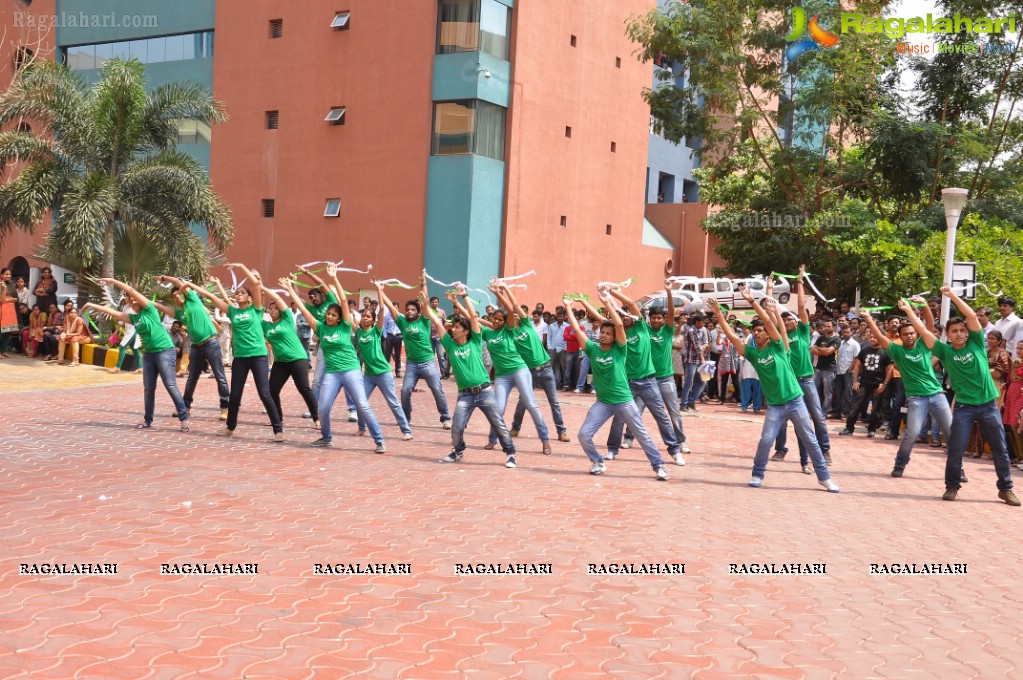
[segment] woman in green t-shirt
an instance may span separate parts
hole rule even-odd
[[[367,401],[362,375],[352,339],[352,327],[350,313],[347,304],[332,303],[327,307],[322,324],[306,306],[299,308],[312,330],[318,337],[324,356],[325,372],[318,397],[318,408],[320,419],[321,438],[311,443],[313,447],[332,447],[331,409],[342,388],[355,404],[358,415],[365,422],[376,444],[375,452],[381,454],[387,451],[379,424]],[[337,290],[338,299],[343,299],[344,292],[336,276],[336,264],[327,264],[327,273]],[[298,299],[291,280],[283,277],[280,282],[293,299]]]
[[[99,283],[112,285],[122,290],[127,296],[132,311],[128,313],[91,303],[84,305],[83,311],[92,308],[126,324],[133,324],[143,346],[142,365],[144,389],[144,421],[137,425],[137,429],[150,428],[154,419],[156,381],[158,374],[177,410],[181,432],[189,432],[188,420],[189,416],[176,382],[175,369],[176,352],[170,336],[162,324],[160,316],[155,306],[150,300],[127,284],[113,279],[99,279]]]
[[[359,327],[355,331],[356,344],[363,361],[364,372],[363,379],[364,390],[367,400],[376,388],[380,389],[403,435],[402,440],[414,439],[411,428],[395,392],[394,376],[388,360],[384,355],[382,347],[383,330],[385,319],[383,314],[367,306],[361,314]],[[366,432],[366,422],[360,417],[358,421],[360,435]],[[383,299],[382,285],[374,281],[379,299]]]
[[[458,296],[463,298],[470,317],[458,315],[452,317],[450,331],[432,309],[427,304],[425,311],[433,324],[447,353],[459,392],[452,420],[451,430],[453,451],[440,462],[453,463],[461,460],[465,451],[464,432],[473,411],[479,407],[496,433],[507,458],[505,467],[516,468],[515,447],[505,423],[497,407],[495,395],[482,360],[481,328],[472,304],[463,285],[459,284]],[[449,292],[447,298],[454,304],[456,294]]]
[[[273,349],[274,362],[270,370],[269,381],[271,395],[283,419],[283,412],[280,399],[281,390],[290,377],[304,401],[313,420],[314,427],[319,427],[317,402],[309,383],[310,364],[308,355],[299,337],[292,312],[278,294],[262,285],[262,292],[271,299],[266,308],[271,320],[262,322],[264,336]]]
[[[194,291],[210,300],[219,311],[226,314],[230,318],[233,359],[230,395],[226,427],[216,434],[223,436],[231,436],[236,428],[242,396],[248,375],[252,374],[259,397],[270,420],[274,432],[273,441],[279,443],[285,441],[280,413],[272,397],[268,376],[269,370],[266,343],[262,325],[264,313],[261,280],[259,273],[238,263],[225,265],[241,269],[252,283],[251,289],[246,286],[238,286],[234,292],[234,306],[228,303],[226,293],[218,279],[213,279],[222,292],[223,299],[199,287],[193,287]]]

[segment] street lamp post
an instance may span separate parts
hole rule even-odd
[[[961,213],[967,199],[968,190],[963,188],[946,188],[941,191],[947,227],[946,246],[943,280],[945,286],[952,286],[953,265],[955,258],[955,247],[957,227]],[[950,308],[950,299],[942,295],[941,302],[940,321],[943,327],[947,324]]]

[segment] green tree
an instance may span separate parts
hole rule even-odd
[[[21,128],[0,133],[0,167],[18,164],[20,171],[0,186],[0,238],[12,228],[33,230],[51,209],[56,219],[42,250],[50,259],[83,272],[100,272],[103,276],[126,275],[137,284],[142,273],[137,266],[117,271],[118,243],[136,254],[128,263],[154,259],[179,275],[197,278],[205,275],[212,255],[188,226],[195,223],[206,228],[210,248],[221,253],[233,239],[230,211],[212,189],[201,165],[177,148],[177,120],[190,119],[210,124],[226,120],[221,106],[199,85],[181,82],[163,85],[147,93],[143,65],[137,60],[107,59],[98,82],[90,87],[66,66],[39,60],[19,72],[0,100],[0,125],[27,119],[37,125],[37,131]]]

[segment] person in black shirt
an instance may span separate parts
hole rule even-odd
[[[823,413],[826,415],[832,412],[832,404],[833,386],[837,372],[837,354],[840,343],[840,337],[836,334],[833,321],[829,319],[822,322],[822,332],[811,348],[811,355],[817,357],[817,362],[814,374],[814,381],[820,397]]]
[[[857,417],[869,402],[871,406],[867,434],[868,438],[872,438],[880,423],[881,414],[880,403],[889,380],[891,360],[881,348],[876,337],[871,336],[867,347],[863,348],[855,360],[852,368],[854,397],[846,422],[846,427],[838,434],[847,436],[853,434]]]

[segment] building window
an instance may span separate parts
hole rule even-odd
[[[339,217],[341,206],[341,199],[327,199],[323,217]]]
[[[344,30],[348,30],[350,26],[350,11],[345,11],[343,12],[337,12],[331,24],[331,28],[338,31]]]
[[[211,130],[210,125],[204,122],[192,119],[177,119],[175,122],[178,129],[177,144],[210,144],[211,140]]]
[[[263,218],[273,218],[275,215],[275,199],[263,199],[262,202]]]
[[[621,67],[621,59],[620,57],[616,57],[615,62],[615,66],[620,69]]]
[[[265,111],[265,117],[266,129],[270,129],[275,130],[279,128],[279,111],[275,110],[270,111]]]
[[[214,53],[214,31],[200,32],[136,40],[74,46],[62,49],[62,60],[74,71],[101,69],[108,59],[117,58],[124,60],[135,58],[145,64],[212,58]]]
[[[34,59],[35,54],[33,50],[23,46],[18,46],[15,58],[15,70],[20,70],[31,63]]]
[[[572,134],[572,129],[570,126],[566,126],[565,129],[565,137],[567,138],[571,138]]]
[[[504,160],[505,120],[506,110],[493,104],[477,100],[464,100],[449,102],[435,102],[434,127],[432,149],[432,155],[475,154],[499,160]]]
[[[560,226],[563,227],[567,227],[567,216],[563,215],[560,218]]]
[[[605,230],[605,234],[607,235],[611,235],[612,231],[612,226],[611,224],[607,224]]]
[[[572,47],[576,47],[577,43],[577,39],[575,35],[570,35],[570,46]]]
[[[617,142],[613,141],[610,144],[610,151],[613,153],[617,152],[616,151],[616,143]]]
[[[328,122],[332,125],[345,125],[345,119],[346,107],[332,107],[330,111],[327,115],[324,120]]]
[[[283,19],[277,19],[273,20],[270,20],[269,25],[270,38],[275,39],[282,38],[283,32]]]
[[[511,8],[494,0],[482,0],[480,24],[480,51],[505,61],[509,60],[511,13]]]

